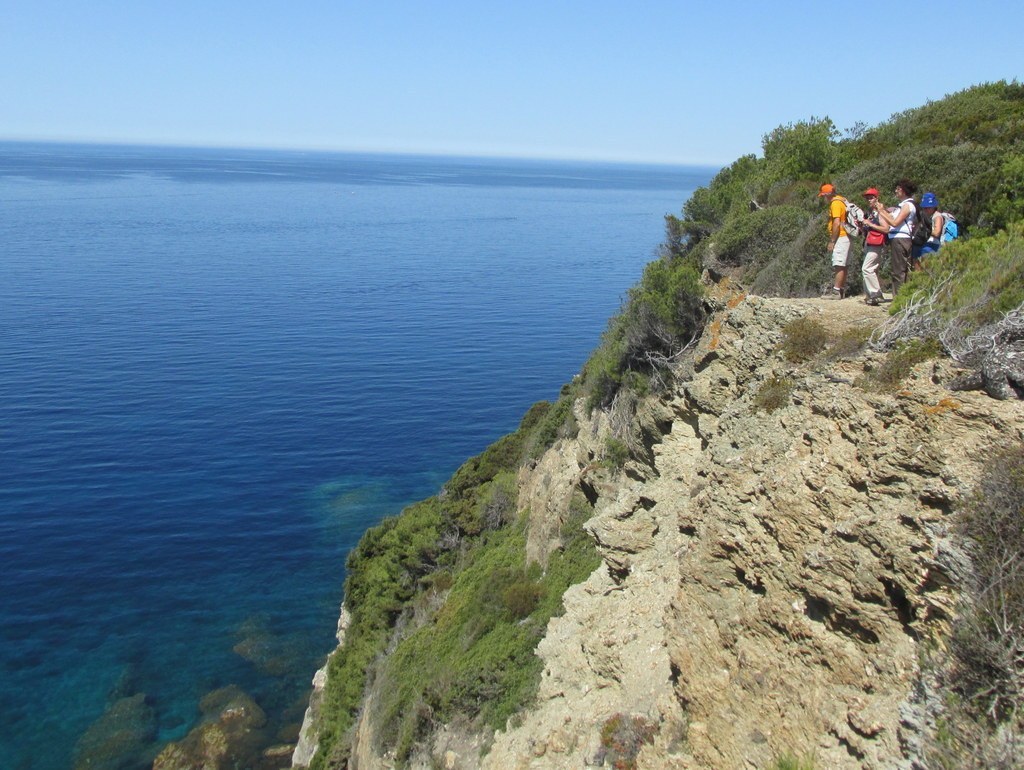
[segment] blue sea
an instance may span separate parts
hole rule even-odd
[[[270,742],[294,740],[313,673],[333,646],[347,553],[366,528],[435,492],[461,463],[513,428],[532,402],[554,399],[582,364],[663,237],[663,220],[716,171],[705,168],[400,156],[0,143],[0,757],[11,770],[62,770],[90,760],[93,767],[146,767],[161,744],[183,737],[199,718],[198,703],[210,691],[233,683],[251,695],[268,714]],[[106,745],[102,717],[121,698],[148,704],[125,745]]]

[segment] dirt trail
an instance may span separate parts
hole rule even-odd
[[[888,317],[888,309],[891,303],[887,302],[879,306],[870,306],[864,303],[861,297],[838,300],[815,298],[787,299],[783,301],[789,304],[811,308],[816,314],[817,319],[833,334],[837,334],[853,327],[861,326],[870,328],[880,326]]]

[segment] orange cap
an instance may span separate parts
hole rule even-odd
[[[826,183],[821,185],[819,193],[817,197],[821,197],[827,195],[834,194],[835,190],[834,185]]]

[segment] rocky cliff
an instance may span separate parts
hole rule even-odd
[[[595,506],[587,526],[604,558],[602,566],[564,596],[565,613],[551,620],[537,651],[545,666],[535,704],[492,737],[447,724],[422,747],[411,766],[457,768],[574,768],[611,765],[645,768],[769,768],[782,756],[810,758],[818,768],[920,768],[921,741],[933,727],[935,703],[920,667],[925,651],[941,645],[954,615],[967,558],[948,536],[951,512],[977,479],[985,448],[1024,438],[1024,404],[995,401],[978,392],[952,394],[943,385],[953,374],[948,360],[920,363],[891,391],[861,386],[883,356],[864,350],[791,363],[779,352],[785,325],[799,316],[815,317],[834,333],[878,327],[885,312],[852,301],[782,300],[726,293],[673,388],[641,401],[626,432],[631,456],[620,470],[600,463],[611,429],[607,413],[577,411],[579,436],[562,440],[519,475],[519,506],[530,518],[529,556],[542,563],[553,546],[573,493],[580,489]],[[373,726],[362,720],[351,762],[360,770],[394,765],[372,745]],[[311,746],[307,740],[295,766],[308,762]],[[781,388],[774,402],[762,398],[768,386]]]

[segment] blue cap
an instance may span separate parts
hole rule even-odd
[[[927,192],[922,195],[921,204],[922,208],[935,207],[937,208],[938,204],[937,199],[934,193],[930,192]]]

